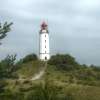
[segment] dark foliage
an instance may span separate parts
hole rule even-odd
[[[91,65],[90,67],[94,70],[98,72],[100,72],[100,66]]]
[[[16,55],[8,55],[5,59],[0,62],[0,78],[6,78],[11,77],[13,72],[15,71],[16,67],[15,65]]]
[[[30,54],[24,57],[24,58],[19,61],[19,63],[26,63],[30,61],[33,61],[38,59],[36,54]]]
[[[9,23],[9,25],[6,21],[3,26],[2,24],[1,26],[1,22],[0,25],[0,40],[6,37],[7,36],[7,32],[8,32],[12,29],[10,28],[13,23]]]
[[[51,57],[51,58],[48,62],[48,64],[53,65],[55,65],[58,69],[67,70],[73,70],[75,68],[79,68],[79,64],[76,62],[75,58],[67,54],[65,55],[58,54],[56,55]]]

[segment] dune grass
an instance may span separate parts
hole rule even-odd
[[[28,79],[33,77],[33,76],[44,68],[44,63],[39,61],[33,61],[19,65],[22,67],[18,70],[16,71],[18,72],[16,72],[19,78],[28,78]]]

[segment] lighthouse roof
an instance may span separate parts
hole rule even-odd
[[[42,22],[41,27],[41,29],[46,29],[48,25],[47,26],[46,22]]]
[[[45,33],[49,33],[48,30],[48,26],[46,22],[44,20],[41,25],[41,27],[40,34]]]

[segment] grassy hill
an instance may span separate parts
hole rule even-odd
[[[28,79],[32,78],[32,77],[43,69],[45,64],[43,63],[45,62],[37,61],[29,61],[31,62],[23,63],[19,66],[22,66],[16,71],[16,75],[17,74],[19,78],[30,78]]]
[[[36,60],[30,59],[29,58],[26,60],[27,57],[14,65],[18,67],[12,73],[12,75],[16,75],[16,77],[14,78],[7,78],[0,81],[0,100],[14,100],[16,97],[16,100],[100,100],[100,68],[95,66],[80,65],[80,64],[76,62],[74,58],[68,55],[57,55],[52,57],[51,57],[50,61],[47,62],[47,66],[46,67],[46,62],[42,62],[37,59]],[[37,80],[34,81],[30,79],[36,74],[39,73],[39,72],[44,69],[45,69],[45,72],[43,76]],[[20,79],[26,79],[24,80],[18,80]]]

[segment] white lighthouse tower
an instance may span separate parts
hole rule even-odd
[[[49,60],[50,59],[50,55],[49,44],[49,37],[48,26],[44,21],[41,25],[41,29],[39,35],[40,35],[39,48],[39,54],[40,60],[45,61]]]

